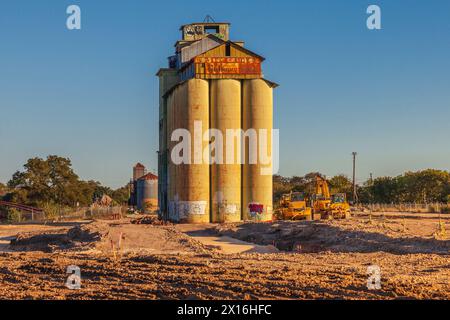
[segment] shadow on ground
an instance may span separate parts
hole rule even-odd
[[[381,232],[372,232],[357,230],[347,230],[338,226],[320,222],[289,222],[279,221],[275,223],[246,223],[237,225],[233,228],[221,226],[203,232],[206,234],[213,232],[217,235],[228,236],[241,240],[262,245],[273,245],[283,251],[292,251],[310,253],[325,251],[348,253],[349,252],[368,253],[381,251],[396,254],[409,254],[420,253],[427,254],[431,253],[438,254],[450,254],[450,241],[446,240],[438,240],[433,238],[413,237],[402,236],[392,237]],[[203,233],[197,233],[198,236]]]

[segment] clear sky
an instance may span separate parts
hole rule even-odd
[[[351,151],[358,151],[358,181],[364,181],[372,171],[375,176],[400,174],[404,171],[431,167],[449,170],[450,164],[450,0],[366,1],[362,0],[266,1],[227,1],[61,0],[0,0],[0,181],[5,182],[31,157],[55,154],[70,158],[77,173],[84,179],[94,179],[112,187],[124,185],[130,178],[132,165],[139,161],[155,171],[157,167],[158,129],[158,82],[155,74],[159,68],[167,65],[166,58],[173,53],[173,44],[180,38],[179,25],[202,21],[208,13],[218,21],[231,21],[231,39],[246,41],[246,47],[266,57],[263,67],[265,77],[280,84],[275,93],[274,127],[280,129],[281,175],[302,175],[311,171],[319,171],[329,176],[341,173],[351,175]],[[69,31],[66,27],[66,7],[71,4],[80,5],[82,12],[82,31]],[[378,4],[382,11],[382,31],[369,31],[366,26],[366,10],[369,4]]]

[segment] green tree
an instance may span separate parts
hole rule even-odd
[[[340,193],[344,193],[347,195],[347,199],[350,199],[353,192],[353,185],[351,180],[345,175],[341,174],[331,178],[329,181],[330,189],[331,194]]]
[[[127,204],[130,196],[129,192],[130,188],[130,185],[128,184],[124,186],[113,191],[111,196],[113,200],[117,202],[119,204]]]
[[[424,203],[435,202],[445,202],[448,194],[448,189],[450,180],[450,176],[448,172],[439,170],[428,169],[423,171],[413,172],[406,172],[404,175],[397,177],[400,190],[400,202],[420,202]]]
[[[9,192],[4,196],[5,200],[20,203],[46,208],[58,209],[62,207],[89,206],[96,200],[105,195],[109,196],[118,203],[126,203],[128,200],[128,185],[116,190],[107,187],[96,181],[81,181],[74,171],[70,159],[61,157],[54,155],[50,155],[46,159],[38,158],[29,159],[25,165],[23,171],[18,171],[14,173],[6,188]],[[0,185],[0,192],[4,189],[4,185]]]
[[[278,202],[281,197],[282,194],[288,193],[291,189],[291,185],[289,179],[290,178],[286,178],[279,175],[274,175],[273,178],[273,200],[274,202]]]
[[[13,208],[7,210],[7,221],[11,223],[17,223],[22,221],[22,216],[21,212]]]
[[[397,178],[387,177],[379,177],[374,180],[370,189],[373,199],[374,203],[386,203],[397,202],[399,193],[399,183]]]
[[[0,182],[0,198],[1,200],[3,196],[7,193],[7,188],[5,184],[4,186],[4,184]]]
[[[376,202],[374,200],[373,192],[372,188],[374,184],[374,180],[369,179],[361,186],[357,186],[357,193],[360,204],[361,203],[367,204]]]
[[[372,183],[367,183],[360,192],[363,196],[363,202],[388,203],[408,203],[415,202],[419,203],[442,202],[447,202],[450,191],[450,176],[449,172],[445,171],[430,169],[414,172],[407,172],[402,175],[395,177],[383,177],[375,179]]]
[[[290,191],[299,192],[311,193],[314,189],[315,177],[321,173],[313,172],[307,174],[304,176],[294,176],[290,178],[285,177],[278,175],[273,175],[273,192],[274,194],[273,199],[276,204],[283,194],[289,193]]]
[[[79,179],[71,167],[71,160],[52,155],[45,160],[40,158],[29,159],[24,166],[24,171],[20,171],[16,172],[8,183],[8,187],[12,189],[12,199],[18,202],[34,205],[38,205],[44,203],[54,203],[60,205],[72,206],[77,202],[79,195]]]
[[[291,188],[290,189],[295,192],[305,192],[308,186],[308,180],[304,177],[294,176],[289,179],[288,180],[291,186]]]

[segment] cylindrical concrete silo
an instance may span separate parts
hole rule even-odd
[[[241,83],[239,80],[227,79],[222,80],[212,80],[210,91],[210,118],[211,128],[217,129],[222,134],[223,140],[223,146],[216,142],[216,148],[222,148],[221,150],[215,149],[216,163],[211,163],[211,199],[212,205],[211,222],[236,222],[241,220],[241,170],[240,151],[241,145],[239,135],[241,128]],[[222,154],[221,160],[218,155],[218,151]],[[237,138],[231,133],[238,133]],[[230,137],[234,138],[230,142]]]
[[[191,136],[191,163],[178,165],[177,172],[177,176],[178,210],[180,222],[195,223],[206,223],[210,221],[210,189],[209,182],[210,178],[209,161],[203,158],[203,150],[208,149],[209,142],[203,140],[203,133],[209,129],[209,86],[208,81],[200,79],[191,79],[180,85],[180,95],[181,99],[180,104],[181,110],[176,114],[177,120],[181,122],[180,127],[187,129]]]
[[[136,206],[139,211],[142,211],[143,209],[144,188],[144,181],[141,176],[136,182]]]
[[[168,210],[168,219],[172,221],[177,221],[175,214],[175,203],[174,199],[175,193],[175,181],[176,183],[175,174],[175,165],[172,161],[171,155],[174,144],[171,140],[171,135],[174,129],[174,116],[176,89],[169,94],[167,102],[167,139],[166,144],[168,147]]]
[[[143,198],[142,203],[143,211],[148,212],[155,212],[158,208],[158,177],[150,173],[141,178],[143,181]]]
[[[272,213],[273,209],[272,198],[272,157],[271,152],[272,142],[271,136],[273,125],[273,89],[269,86],[267,82],[261,79],[243,80],[243,110],[242,114],[243,120],[243,129],[248,135],[252,131],[257,134],[258,140],[252,142],[257,144],[257,149],[252,148],[247,137],[245,143],[245,153],[242,177],[243,197],[243,203],[242,208],[244,220],[265,221],[272,220]],[[253,156],[257,156],[255,164],[251,164],[249,154],[252,149]],[[266,137],[267,141],[266,145],[261,144],[261,139]],[[270,156],[269,159],[260,158],[261,154]],[[259,129],[266,129],[266,135],[264,135]],[[268,169],[271,174],[266,174]],[[265,174],[261,174],[264,169]],[[268,159],[268,163],[262,163],[267,161]]]
[[[175,88],[174,95],[174,111],[172,115],[173,119],[173,131],[180,129],[186,129],[185,110],[186,89],[183,85],[179,85]],[[182,210],[182,205],[180,197],[183,185],[182,180],[184,179],[183,170],[184,165],[176,163],[173,167],[173,181],[172,185],[173,191],[173,199],[174,221],[180,222],[182,214],[182,212],[180,216],[180,210]],[[175,159],[173,158],[180,155],[179,152],[174,152],[171,159],[172,163]],[[171,143],[175,145],[179,145],[183,140],[179,140]]]

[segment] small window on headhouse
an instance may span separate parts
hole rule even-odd
[[[205,26],[204,28],[204,32],[207,34],[219,34],[219,26]]]

